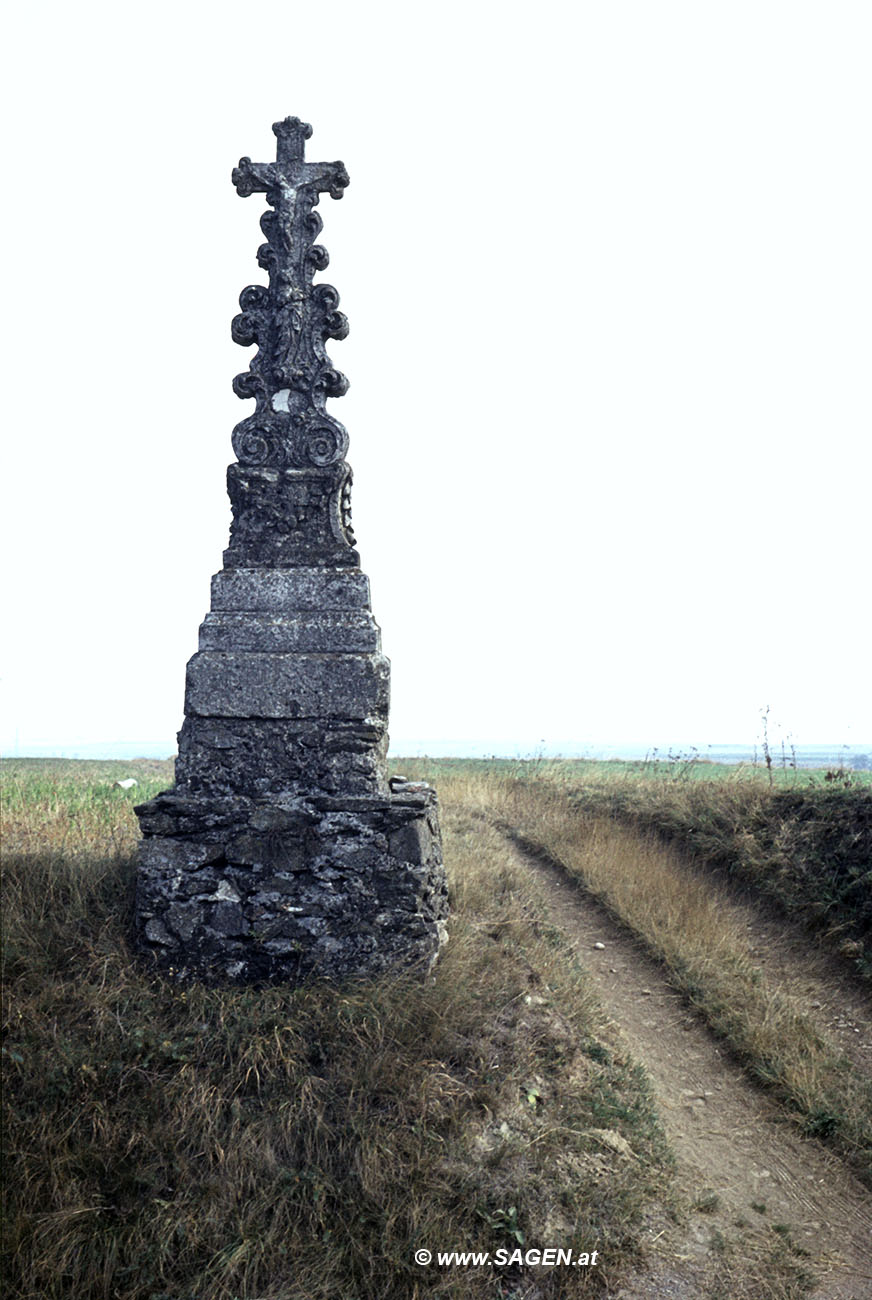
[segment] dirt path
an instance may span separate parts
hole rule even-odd
[[[757,1260],[780,1240],[808,1253],[797,1256],[820,1280],[813,1294],[819,1300],[868,1300],[872,1295],[872,1198],[839,1158],[814,1141],[801,1138],[761,1090],[750,1083],[733,1059],[667,981],[663,971],[589,895],[565,875],[507,840],[508,851],[521,857],[540,879],[556,923],[570,936],[620,1039],[649,1074],[663,1125],[678,1160],[678,1184],[690,1203],[699,1206],[683,1229],[652,1222],[649,1240],[655,1253],[650,1272],[616,1294],[615,1300],[697,1299],[719,1274],[741,1267],[742,1259]],[[809,1002],[820,1001],[823,1013],[845,1021],[853,1049],[872,1040],[872,1028],[853,1005],[844,1015],[832,986],[818,987],[813,967],[803,972],[794,952],[786,979],[802,978]],[[752,930],[762,966],[787,962],[783,944],[748,909],[747,925]],[[737,1273],[734,1288],[722,1294],[753,1297]]]

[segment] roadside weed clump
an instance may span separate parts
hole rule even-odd
[[[530,875],[507,860],[501,835],[452,810],[451,790],[444,791],[446,848],[454,906],[450,942],[431,979],[405,975],[376,981],[249,988],[182,987],[156,977],[129,949],[135,825],[131,803],[168,784],[168,774],[121,763],[114,772],[142,779],[133,797],[111,788],[112,771],[89,783],[44,776],[12,768],[13,796],[6,805],[5,856],[4,1151],[3,1273],[9,1300],[170,1300],[259,1296],[266,1300],[497,1295],[535,1283],[544,1298],[606,1291],[636,1258],[644,1208],[667,1193],[671,1160],[642,1073],[616,1049],[567,942],[547,919]],[[415,1263],[415,1250],[492,1250],[520,1241],[602,1252],[598,1269],[441,1269]],[[631,1157],[597,1139],[604,1129],[619,1135]]]

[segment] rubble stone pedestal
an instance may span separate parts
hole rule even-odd
[[[274,127],[279,143],[277,163],[265,166],[243,159],[233,178],[241,194],[262,190],[275,211],[261,219],[268,241],[258,256],[270,273],[270,285],[246,288],[233,329],[238,342],[260,344],[249,371],[234,382],[240,396],[256,397],[257,410],[233,431],[238,462],[227,471],[233,523],[223,570],[213,578],[211,608],[200,629],[199,650],[189,662],[175,787],[137,808],[142,834],[135,921],[138,945],[160,969],[178,978],[246,982],[374,975],[400,966],[429,970],[446,936],[447,897],[435,791],[423,784],[385,778],[390,675],[350,525],[350,469],[343,458],[348,435],[325,410],[325,398],[345,392],[345,380],[329,364],[323,341],[348,332],[335,289],[311,283],[313,272],[327,264],[326,251],[311,243],[321,226],[312,209],[325,189],[338,198],[348,180],[342,164],[306,164],[302,144],[312,129],[292,117]]]
[[[238,798],[205,800],[175,792],[163,793],[139,810],[144,835],[137,908],[142,939],[162,969],[178,978],[223,979],[233,982],[293,980],[308,974],[332,977],[375,975],[398,966],[416,965],[429,970],[444,939],[447,905],[434,791],[400,788],[382,796],[317,796],[260,801]]]

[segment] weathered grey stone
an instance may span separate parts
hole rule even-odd
[[[298,951],[300,946],[298,941],[287,939],[272,939],[264,942],[264,947],[272,957],[286,957],[291,955]]]
[[[285,807],[272,807],[257,807],[251,813],[248,824],[253,830],[262,831],[290,831],[295,830],[302,833],[305,829],[309,821],[303,808],[290,810]]]
[[[270,896],[274,894],[286,895],[295,893],[296,886],[292,875],[275,875],[263,883],[263,891]]]
[[[399,830],[392,833],[389,841],[391,853],[400,860],[418,864],[426,862],[432,839],[429,828],[425,820],[419,819],[405,825]]]
[[[202,920],[202,909],[195,903],[183,903],[179,902],[169,906],[165,913],[167,925],[180,940],[187,941],[192,938]]]
[[[223,935],[232,936],[243,935],[248,931],[242,908],[239,903],[229,902],[219,902],[212,907],[209,919],[209,925]]]
[[[245,816],[250,803],[250,799],[231,795],[224,798],[215,798],[205,801],[185,793],[180,795],[177,769],[177,785],[174,790],[163,792],[154,799],[135,808],[141,829],[146,836],[193,838],[209,837],[208,842],[214,844],[221,831],[236,824],[241,816]]]
[[[143,834],[137,887],[136,922],[139,945],[158,968],[179,979],[253,981],[373,975],[401,966],[429,969],[444,939],[448,904],[435,793],[426,784],[386,780],[389,673],[351,525],[347,434],[326,409],[326,399],[343,394],[347,383],[327,358],[324,342],[348,331],[334,288],[312,280],[328,258],[314,242],[320,223],[312,211],[323,191],[339,198],[348,178],[341,163],[306,164],[303,145],[312,129],[291,117],[276,126],[278,161],[264,166],[243,158],[233,178],[240,195],[263,191],[272,210],[261,221],[267,241],[258,254],[270,284],[250,286],[242,293],[232,335],[240,344],[257,344],[248,372],[233,381],[237,395],[254,399],[256,410],[233,430],[237,462],[227,470],[233,521],[223,570],[213,578],[211,609],[201,625],[199,649],[189,663],[175,786],[137,809]]]
[[[189,840],[178,840],[170,838],[151,838],[145,840],[142,846],[141,861],[146,868],[171,872],[199,872],[198,869],[220,857],[222,851],[220,845]]]
[[[169,946],[173,944],[173,940],[167,931],[160,919],[153,917],[145,923],[144,931],[146,939],[152,943],[164,946]]]
[[[238,865],[271,867],[275,871],[293,872],[303,869],[306,861],[304,842],[294,834],[274,831],[261,834],[243,833],[235,838],[226,847],[226,857],[230,863]]]
[[[202,718],[194,715],[187,717],[179,736],[179,754],[176,766],[177,788],[193,796],[223,801],[239,795],[258,800],[269,800],[273,807],[291,808],[296,796],[308,796],[314,789],[336,796],[341,790],[364,796],[383,787],[383,768],[387,745],[386,719],[354,722],[340,719],[311,720]]]
[[[394,964],[429,963],[438,952],[447,903],[439,840],[431,834],[429,819],[435,806],[435,795],[430,791],[416,813],[386,797],[355,801],[355,809],[319,811],[311,803],[303,835],[298,821],[291,830],[251,831],[248,812],[241,814],[238,826],[225,832],[219,859],[196,873],[140,873],[137,904],[148,944],[158,964],[183,978],[225,976],[228,962],[236,963],[239,981],[296,977],[306,974],[376,974]],[[191,899],[188,887],[193,876],[212,876],[210,886]],[[293,941],[293,949],[267,943],[275,939]],[[294,968],[289,972],[285,959],[292,952]]]
[[[212,611],[259,611],[282,614],[299,612],[332,610],[343,611],[368,610],[370,599],[368,578],[357,569],[299,567],[278,569],[225,569],[212,577]]]
[[[381,647],[380,631],[368,612],[325,611],[301,611],[292,615],[228,611],[208,613],[200,629],[199,647],[201,651],[220,650],[279,652],[285,651],[377,653]]]
[[[224,555],[225,568],[325,564],[357,566],[360,558],[354,549],[348,510],[351,476],[350,467],[343,461],[322,467],[282,468],[234,464],[228,468],[227,482],[233,515],[230,544]]]
[[[341,718],[349,720],[387,719],[389,704],[389,663],[382,655],[332,655],[206,651],[195,654],[188,665],[185,707],[189,716],[248,718]]]

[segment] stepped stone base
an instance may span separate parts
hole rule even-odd
[[[368,579],[352,563],[259,567],[248,562],[227,567],[212,579],[212,606],[201,627],[199,650],[188,663],[185,708],[174,788],[137,808],[142,834],[135,923],[138,943],[161,970],[177,978],[235,982],[292,981],[310,975],[338,978],[367,975],[406,965],[428,970],[444,941],[447,898],[435,793],[428,786],[386,781],[389,662],[381,653],[379,630],[370,610]]]
[[[136,928],[141,948],[151,955],[158,968],[176,978],[237,983],[295,981],[304,976],[325,977],[371,976],[400,967],[431,968],[446,937],[447,900],[435,791],[423,785],[401,785],[385,796],[315,796],[261,802],[248,798],[203,799],[170,791],[137,808],[143,835],[136,904]]]

